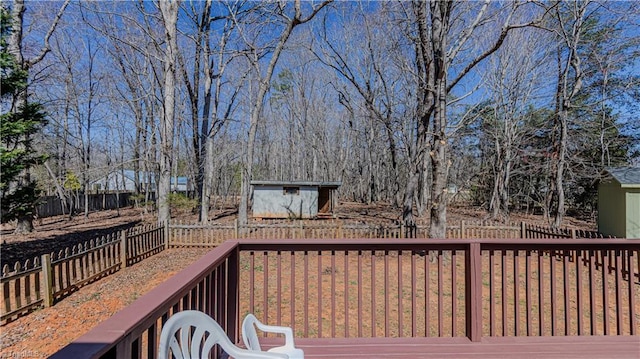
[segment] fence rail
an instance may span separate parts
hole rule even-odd
[[[23,266],[18,262],[11,268],[7,265],[3,266],[0,282],[2,289],[2,297],[0,297],[0,322],[4,324],[41,306],[50,306],[83,286],[161,251],[165,248],[164,226],[140,226],[113,234],[94,239],[61,251],[36,257],[33,261],[26,260]]]

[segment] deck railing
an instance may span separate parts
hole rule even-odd
[[[233,341],[239,341],[238,323],[246,313],[252,312],[268,323],[292,326],[297,337],[323,338],[388,337],[466,337],[477,343],[482,337],[501,336],[633,335],[638,335],[640,308],[640,284],[637,276],[640,265],[640,241],[609,239],[574,240],[568,239],[504,240],[430,240],[404,239],[394,240],[364,239],[360,240],[288,240],[270,241],[246,240],[225,242],[189,267],[53,356],[57,358],[106,358],[155,357],[158,337],[163,322],[174,312],[186,309],[203,310],[219,321]],[[598,263],[604,263],[615,262],[613,273]]]

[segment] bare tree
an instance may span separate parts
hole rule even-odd
[[[160,138],[161,142],[160,147],[160,173],[158,183],[158,222],[167,225],[170,219],[169,195],[171,191],[170,187],[173,151],[176,90],[177,40],[177,23],[179,7],[178,1],[174,0],[160,1],[158,5],[161,13],[165,31],[165,40],[166,46],[163,60],[164,64],[163,120],[160,130]]]
[[[414,2],[413,7],[418,27],[418,35],[415,39],[416,45],[419,80],[418,94],[422,94],[418,101],[420,108],[416,111],[418,115],[418,155],[414,160],[412,175],[409,180],[405,195],[403,214],[404,221],[409,225],[413,223],[411,203],[412,193],[415,189],[427,150],[430,157],[431,188],[430,193],[430,226],[429,235],[433,238],[444,238],[446,233],[447,217],[448,162],[447,157],[449,116],[447,110],[453,88],[484,60],[499,49],[510,32],[515,29],[527,27],[540,20],[535,19],[517,24],[512,23],[513,15],[523,10],[523,3],[515,2],[503,6],[493,5],[488,0],[478,4],[462,2],[433,0],[429,4],[422,2]],[[493,33],[485,31],[487,24],[500,25],[499,30]],[[479,41],[483,36],[485,45],[470,46],[472,41]],[[431,136],[428,136],[429,120],[431,120]],[[455,63],[456,71],[451,71]]]
[[[531,108],[531,101],[543,86],[541,79],[542,61],[548,59],[545,53],[541,53],[539,49],[543,48],[541,39],[546,39],[541,30],[530,29],[530,32],[518,32],[511,35],[495,56],[491,58],[487,67],[486,84],[490,93],[489,98],[490,104],[488,108],[491,112],[484,114],[486,124],[484,128],[492,139],[493,145],[492,155],[488,160],[493,170],[487,176],[493,180],[493,184],[489,201],[489,210],[494,219],[500,218],[505,219],[509,214],[511,198],[510,192],[511,180],[514,170],[519,163],[519,154],[523,151],[525,142],[524,138],[531,129],[526,126],[529,122],[524,118],[530,114]],[[532,32],[537,35],[531,37]]]
[[[394,205],[400,205],[400,184],[402,180],[400,173],[400,146],[398,133],[402,131],[402,116],[406,114],[401,109],[406,107],[408,94],[408,80],[404,71],[407,60],[402,52],[403,48],[402,37],[397,30],[398,25],[394,15],[394,4],[382,4],[378,15],[373,17],[364,8],[362,3],[345,5],[343,21],[347,23],[338,34],[330,34],[328,29],[331,23],[326,15],[322,31],[322,49],[313,51],[318,60],[338,73],[354,89],[357,100],[339,91],[339,99],[352,101],[349,105],[351,109],[363,107],[363,116],[371,121],[367,126],[362,141],[367,144],[368,151],[362,160],[368,168],[367,175],[357,176],[367,193],[362,198],[368,202],[380,199],[388,189],[391,193],[389,197]],[[388,171],[376,167],[389,163],[390,167]],[[380,142],[386,143],[386,147],[379,151]],[[347,47],[337,40],[346,40]],[[331,18],[335,18],[335,14],[331,14]]]
[[[254,146],[258,124],[261,116],[265,97],[269,89],[274,69],[285,46],[295,27],[310,21],[318,12],[333,0],[328,0],[312,7],[308,15],[304,17],[300,0],[295,0],[293,4],[293,15],[288,15],[286,11],[288,6],[286,3],[273,4],[273,16],[278,18],[267,19],[271,22],[278,20],[284,22],[284,26],[273,49],[270,53],[270,59],[263,73],[260,59],[267,54],[261,53],[267,49],[258,48],[246,32],[244,24],[240,23],[236,14],[232,14],[234,21],[240,32],[242,39],[248,48],[247,59],[252,67],[258,79],[258,87],[257,94],[251,105],[249,130],[246,157],[242,174],[241,187],[241,195],[238,218],[241,224],[247,224],[247,212],[254,157]]]
[[[193,48],[193,63],[187,64],[181,51],[177,54],[183,81],[186,87],[190,107],[192,135],[191,141],[197,169],[196,177],[196,189],[200,204],[200,220],[206,222],[208,218],[209,208],[213,195],[212,182],[215,174],[214,155],[215,136],[229,118],[241,86],[228,86],[232,83],[227,78],[225,72],[233,60],[239,55],[237,51],[228,49],[228,42],[234,31],[234,23],[228,14],[224,13],[213,14],[212,1],[208,0],[201,7],[197,7],[192,4],[186,10],[195,30],[195,34],[185,34]],[[229,4],[229,12],[238,13],[239,4]],[[229,94],[223,93],[224,89],[234,87]],[[223,104],[223,95],[226,95],[227,102]]]

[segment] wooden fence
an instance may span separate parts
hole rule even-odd
[[[572,239],[581,238],[615,238],[611,236],[605,236],[598,232],[579,229],[565,228],[556,229],[548,227],[544,227],[523,223],[522,224],[522,231],[524,234],[523,238],[574,238]]]
[[[88,194],[88,206],[90,212],[97,211],[114,209],[127,207],[127,206],[131,205],[130,197],[134,194],[129,192],[118,193],[120,194],[110,193],[106,193]],[[56,196],[46,196],[41,198],[40,199],[40,204],[36,207],[36,212],[39,218],[44,218],[59,215],[68,214],[69,208],[63,208],[61,199]],[[81,193],[73,204],[75,212],[80,212],[84,211],[85,195]]]
[[[91,240],[56,253],[46,254],[26,261],[22,264],[18,262],[11,269],[7,264],[3,266],[0,282],[2,289],[0,322],[4,324],[39,307],[49,306],[89,283],[108,275],[161,251],[165,248],[164,226],[141,226]]]
[[[229,239],[325,239],[380,238],[384,239],[403,238],[428,238],[428,225],[418,225],[414,227],[407,227],[403,225],[384,225],[346,224],[340,221],[321,222],[300,220],[291,222],[261,224],[263,223],[250,223],[245,226],[240,226],[237,221],[230,225],[208,224],[196,224],[181,222],[172,223],[169,227],[170,246],[174,247],[193,246],[215,246]],[[543,238],[606,238],[598,232],[565,228],[559,229],[530,225],[524,222],[504,224],[488,221],[460,221],[447,227],[447,239],[479,239],[488,238],[497,239],[520,238],[528,239]]]

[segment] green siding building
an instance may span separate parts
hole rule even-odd
[[[606,170],[606,175],[599,185],[598,190],[598,228],[599,232],[605,235],[610,235],[622,238],[640,238],[640,168],[636,167],[623,167],[619,168],[610,168]]]

